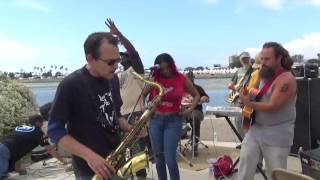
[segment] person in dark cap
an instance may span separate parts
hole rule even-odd
[[[44,118],[40,115],[37,114],[29,117],[29,122],[31,126],[24,125],[15,127],[12,133],[2,138],[0,142],[0,179],[5,178],[8,172],[10,172],[14,170],[20,173],[25,173],[25,169],[22,168],[19,160],[24,156],[30,152],[39,145],[43,146],[47,151],[51,155],[56,158],[62,163],[64,163],[63,159],[56,151],[54,147],[49,144],[48,139],[44,134],[41,128],[43,125]]]
[[[198,145],[200,137],[200,126],[203,119],[204,119],[203,108],[202,104],[204,103],[208,103],[209,101],[209,97],[202,87],[196,84],[195,85],[194,79],[195,77],[192,71],[189,71],[186,75],[190,80],[193,84],[193,85],[196,89],[200,95],[200,99],[198,104],[192,112],[186,117],[186,121],[188,122],[193,126],[193,121],[194,119],[195,127],[193,127],[192,128],[192,137],[194,132],[195,134],[195,142],[194,153],[196,157],[198,154]],[[186,106],[190,106],[193,99],[192,97],[190,102],[186,102]]]
[[[131,125],[135,124],[140,117],[143,113],[144,108],[142,105],[142,99],[140,95],[142,91],[144,85],[143,81],[136,78],[134,76],[130,71],[134,70],[134,71],[143,76],[144,72],[144,67],[138,52],[136,50],[132,43],[123,35],[112,20],[108,19],[106,23],[110,30],[110,32],[117,36],[122,44],[126,50],[126,52],[120,52],[120,59],[121,59],[120,63],[123,67],[123,71],[122,71],[117,74],[119,78],[120,86],[120,93],[123,103],[120,111],[124,118],[128,120]],[[144,150],[148,141],[148,137],[144,137],[139,139],[137,144],[132,148],[132,153],[135,154]],[[146,169],[142,169],[136,173],[138,179],[145,179],[147,175]]]

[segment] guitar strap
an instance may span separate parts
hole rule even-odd
[[[246,72],[244,76],[244,81],[242,85],[243,89],[245,86],[246,88],[251,78],[251,75],[253,71],[253,69],[250,65],[250,67]]]
[[[239,81],[239,82],[242,81],[239,85],[241,87],[240,90],[246,87],[248,86],[246,85],[248,85],[251,78],[251,75],[253,71],[253,68],[250,66],[248,70],[247,70],[245,74]],[[231,102],[232,101],[234,104],[234,94],[231,94],[232,98]],[[237,89],[236,91],[238,91]],[[235,93],[236,95],[236,92]]]
[[[286,71],[282,70],[284,69],[280,70],[269,80],[268,81],[262,88],[259,92],[257,96],[255,97],[255,101],[258,102],[260,101],[263,96],[264,95],[265,95],[271,86],[275,79],[279,76],[284,72]],[[251,125],[255,123],[255,117],[256,111],[253,111],[251,118],[252,119],[251,124]]]

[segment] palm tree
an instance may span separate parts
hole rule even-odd
[[[36,71],[37,67],[35,65],[33,68],[33,73],[36,74]]]

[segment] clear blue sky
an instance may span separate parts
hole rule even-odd
[[[97,31],[109,31],[103,22],[108,17],[113,19],[121,31],[134,45],[141,55],[145,67],[151,66],[155,58],[159,53],[168,52],[175,58],[178,67],[183,68],[189,66],[211,66],[217,63],[227,65],[229,55],[238,54],[244,50],[248,50],[254,56],[264,42],[269,41],[277,41],[284,44],[289,49],[291,54],[302,53],[307,58],[316,57],[316,53],[320,51],[320,0],[163,0],[159,1],[151,0],[45,0],[0,0],[0,71],[9,71],[32,70],[34,66],[41,66],[62,65],[74,70],[86,64],[83,51],[83,43],[88,34]]]

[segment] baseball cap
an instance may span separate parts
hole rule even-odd
[[[240,55],[239,59],[242,60],[244,58],[250,58],[250,54],[247,52],[242,52]]]

